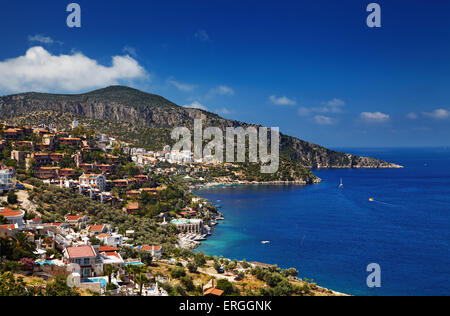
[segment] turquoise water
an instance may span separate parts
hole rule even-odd
[[[320,285],[354,295],[450,295],[449,277],[450,273],[450,149],[400,149],[350,150],[346,152],[377,157],[404,165],[406,169],[366,170],[327,170],[314,172],[325,181],[320,184],[302,187],[298,186],[249,186],[201,189],[197,193],[213,202],[220,200],[226,220],[216,227],[216,231],[198,250],[210,254],[239,259],[277,264],[283,268],[294,267],[298,269],[301,277],[313,278]],[[367,266],[371,263],[378,263],[381,267],[382,288],[371,289],[366,286]],[[344,190],[338,189],[340,178],[344,180]],[[266,240],[272,243],[264,245],[260,242]],[[374,198],[375,202],[369,202],[370,197]]]
[[[54,261],[48,260],[44,261],[36,262],[37,264],[41,266],[48,265],[56,265],[52,262]]]
[[[126,262],[125,265],[127,266],[129,265],[140,266],[144,264],[141,262]]]
[[[83,278],[82,283],[100,283],[101,288],[105,288],[107,285],[107,280],[103,278],[92,278],[88,279],[84,279]]]

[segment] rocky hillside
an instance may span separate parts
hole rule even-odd
[[[0,97],[0,118],[4,120],[11,120],[18,117],[27,118],[31,113],[38,117],[40,113],[58,113],[97,121],[112,122],[127,126],[128,129],[136,131],[135,136],[137,141],[145,141],[139,138],[146,134],[138,132],[159,129],[166,134],[164,138],[168,138],[171,128],[179,126],[186,126],[192,128],[194,118],[202,118],[205,126],[215,126],[223,128],[241,126],[245,128],[251,125],[241,122],[224,119],[217,115],[203,110],[183,108],[160,96],[121,86],[114,86],[84,94],[74,95],[63,95],[36,93],[27,93]],[[285,158],[299,163],[309,168],[396,168],[400,166],[372,158],[364,158],[334,151],[285,135],[281,135],[281,155]]]

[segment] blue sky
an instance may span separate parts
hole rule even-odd
[[[183,106],[202,107],[228,118],[280,127],[282,132],[329,147],[450,146],[450,26],[449,22],[450,1],[378,1],[382,9],[382,27],[374,30],[366,26],[366,7],[371,1],[348,0],[332,1],[159,1],[78,1],[82,10],[82,28],[72,29],[66,26],[66,6],[71,2],[42,0],[3,3],[0,13],[0,27],[3,45],[0,51],[0,94],[31,91],[78,93],[113,84],[123,84],[161,95]]]

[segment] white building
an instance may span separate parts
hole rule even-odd
[[[15,189],[16,179],[15,170],[11,168],[2,168],[0,171],[0,192],[4,193],[5,192],[9,192]]]
[[[185,151],[181,151],[180,152],[176,151],[171,152],[170,157],[170,162],[173,163],[180,163],[184,162],[185,163],[189,163],[193,161],[192,153],[189,151]]]
[[[104,245],[116,247],[121,247],[123,242],[123,236],[119,234],[114,233],[112,234],[108,234],[104,233],[106,234],[100,234],[95,237],[104,243]]]
[[[80,184],[81,185],[88,185],[93,187],[96,189],[100,190],[101,192],[105,191],[106,187],[106,178],[104,175],[100,174],[84,174],[79,178]]]
[[[2,216],[6,219],[8,224],[15,225],[17,225],[20,229],[23,225],[23,220],[25,213],[24,211],[20,210],[13,210],[7,207],[3,207],[5,208],[0,208],[0,216]]]

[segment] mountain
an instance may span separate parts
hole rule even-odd
[[[130,140],[145,144],[144,135],[148,135],[148,131],[159,131],[161,140],[170,140],[170,129],[179,126],[193,127],[194,118],[202,118],[205,126],[215,126],[220,128],[258,126],[232,120],[225,119],[215,114],[206,111],[181,107],[170,101],[160,96],[121,86],[113,86],[83,94],[72,95],[37,93],[33,92],[6,96],[0,98],[0,117],[6,120],[21,118],[22,123],[38,123],[43,119],[50,121],[58,117],[75,118],[85,119],[104,127],[112,123],[116,133],[121,125],[125,133],[133,132]],[[283,158],[299,163],[308,168],[397,168],[401,166],[372,158],[358,157],[353,155],[337,152],[299,139],[281,134],[280,153]]]

